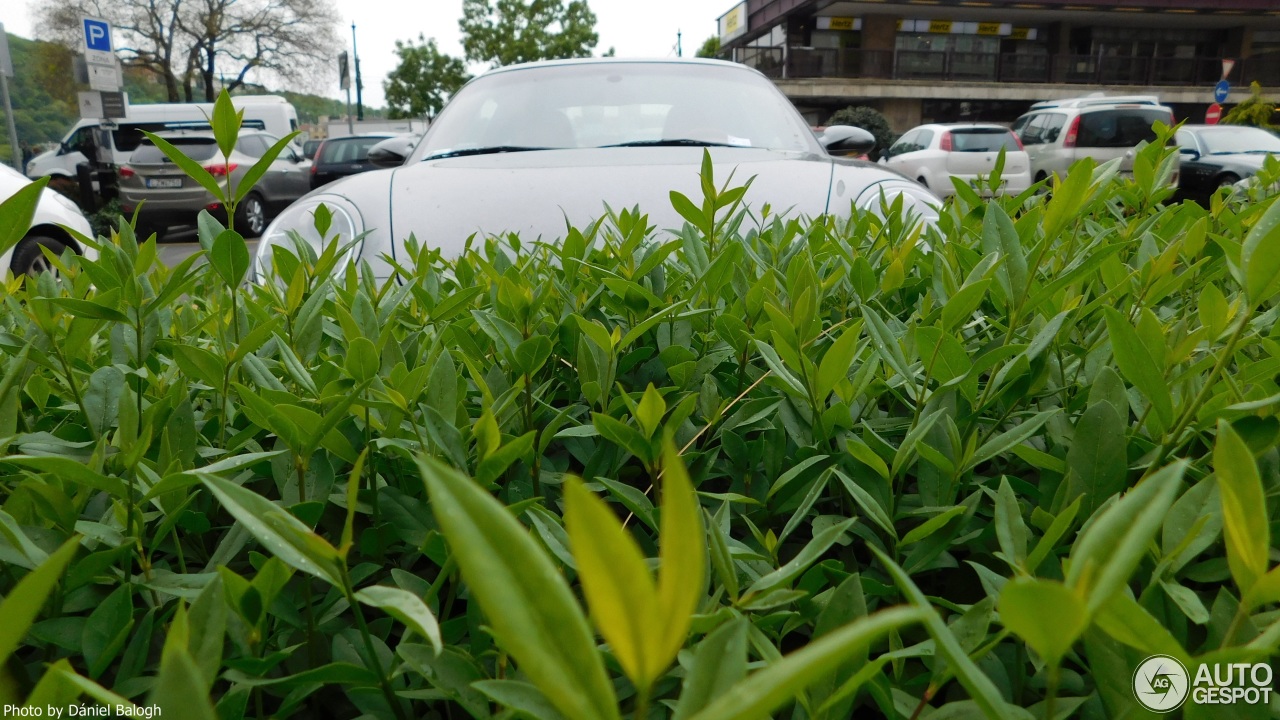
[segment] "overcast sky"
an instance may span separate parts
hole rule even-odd
[[[381,82],[395,66],[394,44],[396,40],[416,40],[419,33],[435,38],[443,51],[456,56],[462,55],[458,24],[463,0],[334,0],[345,24],[338,32],[347,45],[335,49],[334,54],[350,47],[352,21],[357,25],[357,38],[366,104],[374,107],[384,105]],[[736,0],[588,0],[598,19],[597,29],[600,39],[596,54],[601,54],[612,46],[619,57],[674,57],[678,31],[682,31],[684,54],[691,57],[705,39],[716,32],[718,17],[736,4]],[[33,36],[30,8],[25,0],[4,0],[0,16],[7,32],[29,38]],[[340,97],[336,85],[326,95]]]

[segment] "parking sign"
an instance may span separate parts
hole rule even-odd
[[[114,65],[116,61],[113,52],[111,36],[111,26],[107,21],[95,18],[83,18],[83,35],[86,61],[91,64],[106,65]]]

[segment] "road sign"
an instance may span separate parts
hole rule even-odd
[[[107,65],[114,65],[116,61],[112,45],[110,24],[104,20],[85,17],[83,21],[83,37],[86,61],[90,64]]]
[[[350,84],[349,55],[345,50],[338,54],[338,62],[340,86],[340,90],[350,90]]]
[[[120,92],[101,92],[102,106],[103,113],[101,117],[106,119],[127,118],[127,104],[124,93]]]
[[[92,64],[87,66],[88,74],[88,83],[93,90],[113,92],[122,89],[122,79],[120,70],[118,66],[113,66]]]
[[[1215,103],[1210,105],[1206,111],[1205,118],[1205,123],[1211,125],[1217,125],[1221,117],[1222,107],[1217,103]]]
[[[1230,90],[1230,83],[1226,80],[1222,80],[1214,87],[1214,99],[1216,103],[1221,103],[1226,101]]]
[[[80,118],[95,120],[104,118],[101,93],[97,91],[85,92],[78,92],[78,106]]]
[[[1234,59],[1228,58],[1224,58],[1222,61],[1222,80],[1226,80],[1228,77],[1236,62]]]

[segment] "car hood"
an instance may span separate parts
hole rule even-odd
[[[606,214],[605,204],[617,211],[638,205],[658,230],[677,229],[685,222],[673,208],[669,193],[679,191],[701,206],[700,171],[704,148],[679,147],[671,148],[594,148],[511,153],[434,160],[396,169],[391,185],[391,221],[388,233],[375,233],[386,248],[365,248],[364,256],[386,251],[411,234],[450,257],[460,254],[468,237],[518,233],[523,240],[556,241],[564,236],[567,224],[580,228]],[[735,186],[753,180],[744,200],[754,209],[767,202],[778,212],[813,215],[824,213],[831,199],[832,158],[815,154],[777,152],[759,149],[710,148],[717,186],[723,186],[732,172]],[[868,166],[868,184],[886,173]],[[839,198],[845,207],[851,198]]]
[[[1265,159],[1268,155],[1264,153],[1216,153],[1204,157],[1206,161],[1221,163],[1229,163],[1235,165],[1257,169],[1261,167]]]

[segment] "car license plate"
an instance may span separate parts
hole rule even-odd
[[[150,189],[178,188],[182,187],[182,178],[148,178],[146,181],[146,187]]]

